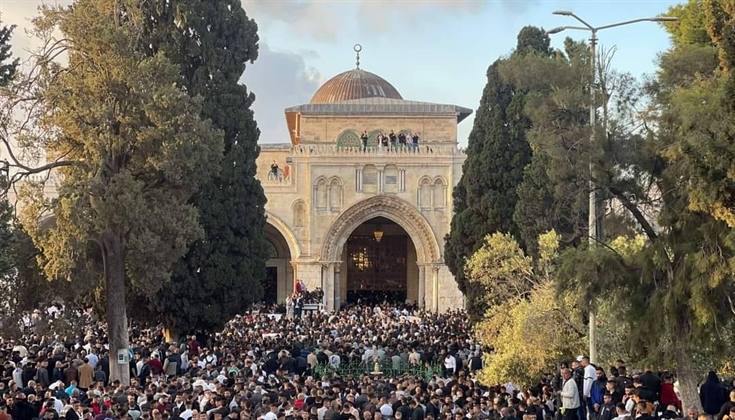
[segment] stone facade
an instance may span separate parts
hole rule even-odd
[[[287,259],[293,271],[278,273],[279,290],[291,290],[296,279],[302,279],[310,290],[319,287],[324,290],[326,309],[336,309],[346,297],[345,242],[362,224],[377,217],[388,219],[403,228],[410,239],[409,258],[415,266],[409,267],[408,297],[427,309],[439,311],[464,307],[464,299],[451,273],[443,262],[444,236],[449,232],[452,215],[452,193],[461,176],[465,153],[457,147],[457,123],[470,112],[466,109],[392,99],[362,100],[363,113],[354,111],[355,101],[314,106],[310,105],[286,109],[287,119],[294,128],[291,143],[261,145],[258,174],[268,199],[266,207],[268,221],[281,235],[266,235],[273,242],[285,242],[289,252],[270,259],[269,266],[282,266]],[[372,137],[380,131],[386,132],[420,132],[419,148],[379,147]],[[364,131],[372,134],[366,150],[353,138]],[[279,292],[278,300],[283,301],[287,295]],[[349,142],[344,142],[345,134],[352,136]]]

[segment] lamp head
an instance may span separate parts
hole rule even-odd
[[[557,27],[546,31],[546,34],[550,35],[559,33],[565,30],[567,28],[563,27]]]
[[[662,16],[660,17],[652,18],[651,20],[654,22],[678,22],[679,20],[679,18],[678,17],[668,16]]]
[[[565,10],[558,10],[553,12],[554,15],[568,16],[572,16],[573,14],[573,12]]]
[[[384,234],[383,230],[379,227],[377,227],[375,231],[373,233],[375,239],[377,243],[380,243],[382,239]]]

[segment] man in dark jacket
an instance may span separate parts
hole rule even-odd
[[[140,372],[138,375],[138,380],[140,384],[144,385],[146,384],[148,379],[151,375],[151,368],[149,362],[149,357],[144,355],[143,359],[143,363],[141,367]]]
[[[653,393],[655,398],[652,402],[658,401],[661,386],[662,382],[660,377],[653,373],[653,367],[649,365],[644,373],[640,375],[640,379],[643,385]]]
[[[635,392],[639,398],[648,402],[653,403],[657,400],[655,392],[654,392],[643,384],[643,383],[639,376],[638,378],[635,378],[633,384],[635,388]]]
[[[411,420],[424,420],[425,418],[425,414],[422,406],[418,404],[416,400],[415,399],[411,399],[409,404],[412,411],[411,416]]]
[[[10,413],[13,419],[14,420],[31,420],[38,416],[38,412],[35,407],[26,400],[26,395],[21,392],[16,395],[15,400],[11,408]]]
[[[597,412],[597,420],[611,420],[616,417],[616,408],[614,403],[613,405],[613,397],[611,393],[606,393],[603,397],[603,403],[599,408]]]
[[[726,392],[725,388],[721,386],[719,379],[714,371],[710,371],[706,383],[700,387],[700,399],[705,413],[711,416],[715,416],[719,413],[722,406],[726,401]]]
[[[50,380],[49,373],[47,368],[48,366],[48,360],[43,360],[38,368],[36,372],[36,377],[38,382],[44,389],[48,388],[50,384]]]

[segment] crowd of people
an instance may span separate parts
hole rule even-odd
[[[419,145],[419,134],[416,132],[407,132],[402,131],[397,134],[392,130],[387,134],[381,130],[376,137],[378,144],[385,148],[389,148],[393,149],[400,148],[418,149]],[[369,135],[367,131],[363,131],[360,137],[362,143],[363,151],[367,150],[368,147]]]
[[[701,388],[704,413],[693,412],[680,405],[671,374],[650,369],[629,375],[622,361],[610,369],[595,368],[585,357],[561,364],[561,369],[529,389],[517,390],[510,384],[488,387],[476,382],[476,374],[483,366],[481,346],[474,339],[466,314],[458,310],[436,315],[411,306],[386,304],[345,306],[339,313],[308,311],[280,316],[256,312],[233,318],[222,332],[208,336],[190,336],[167,342],[161,329],[131,331],[130,386],[110,380],[110,366],[119,360],[108,353],[103,325],[88,317],[76,324],[76,333],[38,336],[30,328],[21,339],[0,341],[0,359],[4,364],[0,377],[0,420],[226,420],[552,420],[614,420],[687,417],[694,420],[701,414],[713,420],[735,420],[735,392],[719,382],[714,372]],[[358,371],[342,369],[347,366],[362,366]],[[437,370],[418,369],[423,366],[440,366]]]

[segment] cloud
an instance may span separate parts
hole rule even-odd
[[[248,66],[242,80],[257,97],[253,107],[261,132],[261,143],[290,142],[284,115],[284,108],[310,102],[310,98],[324,81],[317,70],[306,66],[305,58],[310,60],[319,58],[318,52],[311,50],[285,51],[274,50],[261,41],[258,60],[253,64]],[[73,0],[0,0],[0,18],[4,25],[18,25],[11,40],[14,55],[26,59],[29,55],[26,50],[38,47],[38,42],[25,33],[31,26],[30,20],[37,15],[37,9],[41,4],[62,5],[72,4]],[[272,3],[285,3],[278,0]]]
[[[432,16],[461,15],[475,14],[488,7],[497,7],[510,14],[523,14],[542,0],[355,0],[243,0],[242,4],[246,11],[260,23],[282,22],[286,24],[289,30],[296,34],[307,35],[319,41],[336,41],[339,35],[347,31],[356,28],[365,33],[386,33],[399,27],[399,22],[421,22]]]
[[[260,143],[288,143],[290,139],[285,119],[284,110],[288,107],[308,103],[313,95],[325,80],[321,76],[317,70],[306,65],[303,54],[297,52],[274,50],[261,41],[258,57],[255,63],[248,66],[242,80],[257,97],[253,106],[258,125],[261,131]]]
[[[38,8],[43,5],[51,5],[66,6],[72,4],[73,0],[48,0],[44,1],[34,0],[0,0],[0,19],[3,25],[16,25],[17,27],[13,33],[11,41],[12,50],[14,55],[23,59],[27,58],[31,55],[27,52],[38,47],[38,42],[31,37],[28,33],[32,26],[31,20],[38,15]]]

